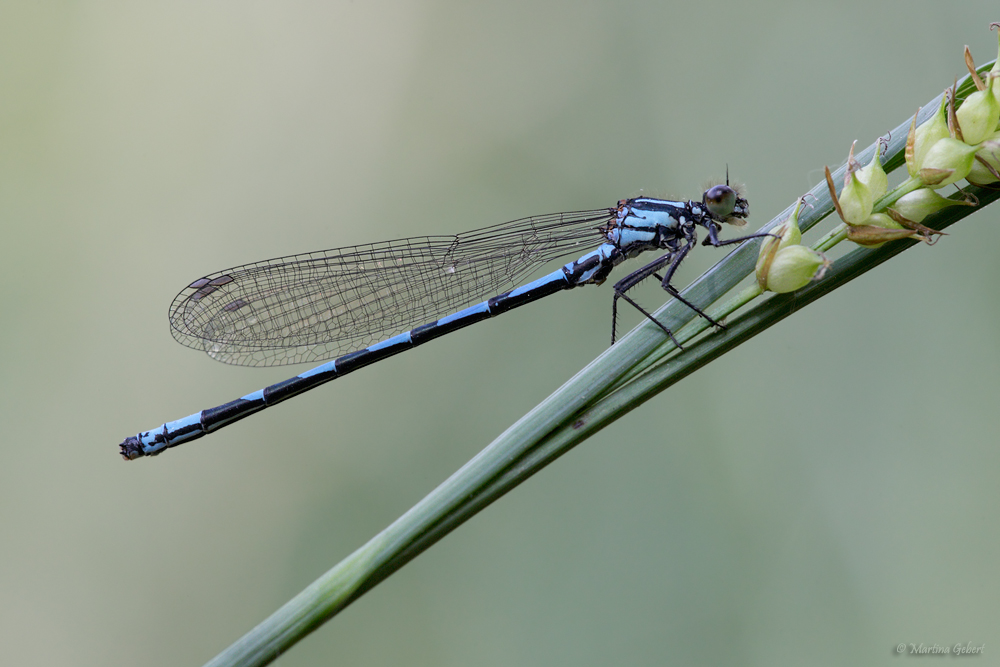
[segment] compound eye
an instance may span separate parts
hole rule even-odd
[[[737,203],[737,194],[734,189],[727,185],[717,185],[705,192],[703,199],[704,204],[715,218],[719,219],[723,219],[727,218],[733,214]]]

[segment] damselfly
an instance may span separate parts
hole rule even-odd
[[[565,289],[604,282],[613,267],[650,249],[665,251],[661,257],[615,283],[612,313],[612,345],[614,341],[618,298],[627,300],[673,339],[673,334],[625,293],[645,278],[656,277],[666,291],[715,325],[720,326],[670,284],[678,265],[697,243],[696,228],[702,226],[709,233],[703,244],[721,247],[768,235],[761,233],[720,241],[721,222],[743,223],[748,214],[748,202],[727,184],[707,189],[700,202],[663,200],[644,197],[622,200],[613,208],[529,217],[457,235],[420,237],[278,258],[228,269],[194,281],[175,298],[168,312],[173,336],[182,344],[205,351],[214,359],[235,365],[270,366],[333,359],[299,375],[243,397],[125,439],[119,446],[125,460],[154,455],[212,432],[270,406],[367,365],[450,332]],[[597,244],[598,248],[530,283],[510,289],[541,265],[583,247]],[[498,294],[475,305],[459,309],[491,294]]]

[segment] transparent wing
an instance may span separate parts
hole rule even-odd
[[[197,280],[177,295],[168,314],[174,338],[184,345],[207,352],[214,359],[234,365],[269,366],[325,360],[360,349],[513,288],[549,260],[594,247],[604,240],[597,228],[614,217],[614,208],[530,217],[457,235],[418,237],[284,257],[231,268]]]

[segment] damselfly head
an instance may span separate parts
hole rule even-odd
[[[707,189],[703,196],[703,203],[715,220],[732,224],[739,226],[745,224],[745,219],[749,213],[747,200],[741,196],[739,192],[728,184],[720,184]]]

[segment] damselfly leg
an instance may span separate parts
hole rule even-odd
[[[689,235],[678,249],[669,252],[617,282],[614,286],[612,317],[612,346],[616,341],[617,319],[617,302],[620,297],[629,303],[661,329],[679,349],[683,347],[669,328],[627,295],[628,291],[649,277],[657,278],[666,292],[717,328],[725,329],[725,325],[712,318],[696,305],[682,296],[680,292],[672,283],[673,276],[680,264],[690,251],[696,242],[692,225]],[[702,244],[716,247],[737,244],[750,240],[769,236],[777,238],[771,233],[757,233],[733,239],[723,240],[719,239],[718,234],[720,226],[712,221],[708,226],[708,236]],[[668,267],[665,275],[661,276],[658,272],[664,266]]]

